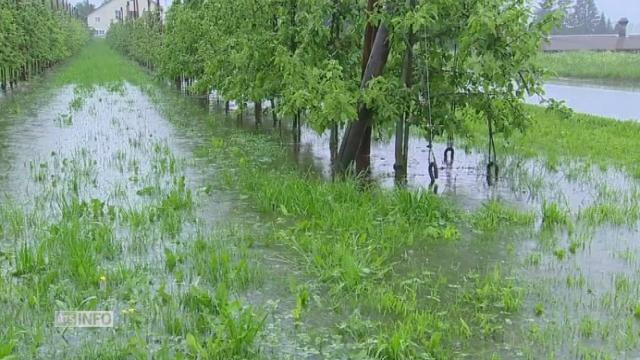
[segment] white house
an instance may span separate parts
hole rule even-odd
[[[140,16],[150,9],[152,10],[161,9],[158,0],[107,0],[87,16],[87,23],[89,27],[93,32],[95,36],[104,36],[108,31],[112,23],[134,18]]]

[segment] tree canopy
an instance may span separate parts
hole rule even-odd
[[[266,99],[278,99],[278,112],[283,115],[304,114],[309,124],[318,131],[352,122],[359,116],[359,108],[366,107],[375,113],[373,127],[384,128],[402,117],[410,118],[412,125],[440,134],[446,131],[464,135],[464,120],[473,119],[490,123],[495,131],[506,133],[526,125],[528,118],[522,106],[525,93],[540,93],[543,70],[533,60],[540,48],[542,39],[556,26],[560,18],[560,11],[551,11],[537,20],[533,10],[525,0],[428,0],[377,1],[331,0],[226,0],[211,1],[175,1],[167,13],[164,29],[160,31],[145,18],[114,25],[108,36],[112,44],[142,62],[160,69],[161,73],[170,78],[186,77],[192,80],[194,90],[206,92],[214,89],[227,99],[259,103]],[[384,26],[388,31],[389,54],[384,72],[362,87],[363,69],[369,59],[363,60],[363,33],[367,24],[376,29]],[[411,81],[403,81],[405,55],[409,49],[413,55]],[[136,26],[152,26],[145,31],[134,31]],[[433,120],[433,127],[426,121],[430,116]]]
[[[3,84],[19,76],[23,77],[28,73],[62,60],[78,50],[88,39],[89,35],[88,31],[83,23],[65,11],[51,9],[41,1],[29,0],[20,1],[0,0],[0,71]]]

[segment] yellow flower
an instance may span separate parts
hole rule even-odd
[[[100,275],[100,281],[105,282],[106,280],[106,276],[102,275],[101,277]]]

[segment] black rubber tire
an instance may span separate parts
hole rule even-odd
[[[436,195],[438,194],[438,190],[439,188],[437,183],[435,182],[437,181],[432,181],[429,185],[429,189]]]
[[[448,165],[452,165],[454,161],[455,153],[455,151],[453,147],[447,147],[444,153],[444,163]]]
[[[438,169],[437,165],[433,160],[431,163],[430,161],[429,167],[428,169],[430,178],[432,182],[438,179]]]

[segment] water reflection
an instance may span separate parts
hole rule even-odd
[[[640,120],[640,109],[637,105],[640,101],[640,86],[630,84],[579,80],[573,80],[563,79],[550,81],[545,85],[546,97],[565,101],[568,107],[572,108],[576,112],[612,118],[620,120]],[[534,104],[540,104],[541,99],[538,97],[530,97],[527,102]]]

